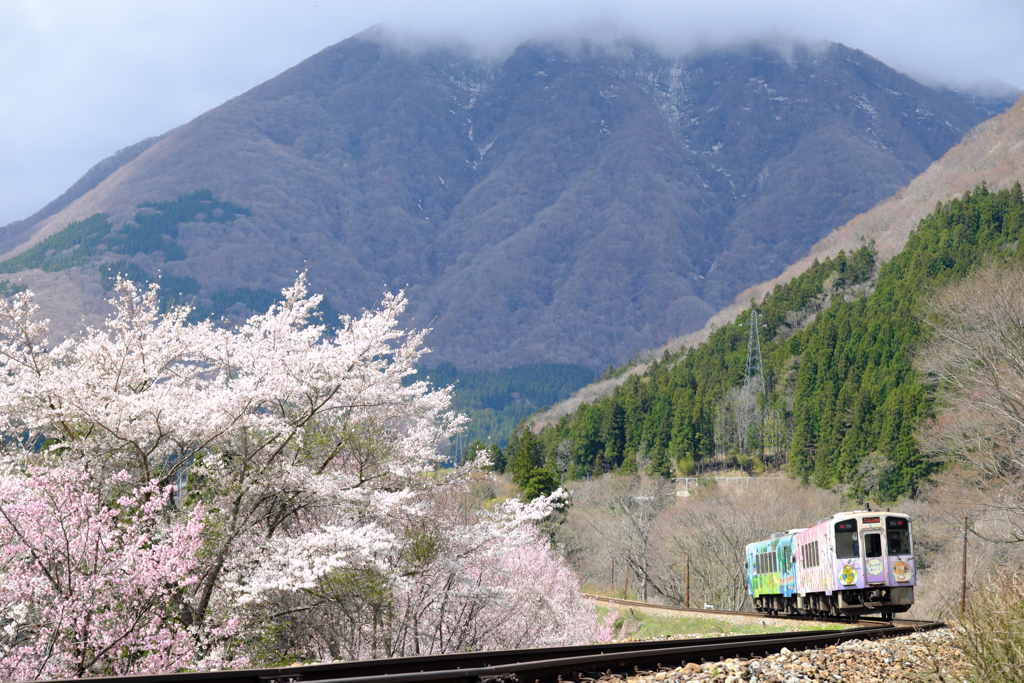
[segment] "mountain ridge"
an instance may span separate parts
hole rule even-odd
[[[32,227],[35,235],[6,258],[94,213],[106,213],[114,224],[132,220],[140,203],[167,201],[208,187],[218,199],[251,209],[251,215],[228,223],[184,222],[176,232],[186,258],[172,260],[157,251],[130,256],[144,272],[197,280],[200,303],[234,288],[276,291],[305,267],[315,287],[345,313],[371,306],[385,286],[409,288],[411,325],[431,324],[435,357],[467,369],[494,368],[530,362],[575,363],[602,367],[698,327],[740,289],[779,272],[831,229],[907,183],[987,113],[931,90],[861,53],[839,45],[800,51],[789,61],[759,45],[671,59],[639,46],[581,50],[577,55],[536,44],[522,46],[502,63],[485,63],[444,49],[411,56],[365,36],[345,40],[164,136],[57,213]],[[53,274],[26,270],[16,275],[47,299],[72,297],[91,320],[103,309],[100,261]],[[68,333],[82,322],[76,310],[55,315],[55,332]],[[800,205],[809,192],[820,199],[813,208]]]
[[[899,192],[881,202],[869,211],[858,215],[814,245],[809,252],[776,277],[748,288],[738,295],[733,303],[716,312],[702,329],[680,337],[638,356],[635,362],[614,377],[601,380],[580,389],[569,398],[551,407],[548,411],[530,416],[533,429],[537,431],[571,413],[584,403],[594,403],[609,395],[631,376],[645,372],[651,362],[661,358],[664,353],[674,354],[686,347],[693,348],[705,341],[718,327],[731,324],[752,301],[760,301],[778,286],[787,284],[811,268],[814,263],[836,258],[841,251],[851,253],[867,242],[875,243],[880,263],[888,261],[899,252],[920,221],[933,211],[937,203],[949,202],[983,184],[993,191],[1008,189],[1024,175],[1024,95],[1009,110],[984,122],[968,133],[962,141]]]

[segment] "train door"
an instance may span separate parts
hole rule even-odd
[[[884,555],[881,531],[865,530],[863,534],[863,542],[865,565],[865,581],[869,584],[886,583],[886,564]],[[869,518],[865,518],[866,524]]]

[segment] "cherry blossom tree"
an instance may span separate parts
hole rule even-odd
[[[305,653],[308,659],[360,659],[449,652],[470,649],[514,648],[587,642],[609,638],[611,629],[597,619],[593,604],[582,599],[576,575],[531,524],[552,512],[552,500],[539,498],[525,504],[513,498],[489,512],[466,507],[460,475],[449,476],[443,486],[424,491],[421,500],[430,501],[396,526],[394,544],[377,543],[372,562],[358,563],[351,557],[324,552],[325,541],[333,545],[331,536],[318,533],[302,539],[290,539],[281,545],[285,551],[260,559],[258,569],[244,573],[246,581],[238,586],[242,603],[258,608],[287,606],[292,618],[289,639],[301,629],[311,650]],[[276,643],[278,649],[288,649],[289,643]],[[316,614],[312,622],[302,617]]]
[[[265,660],[266,640],[284,628],[303,637],[274,656],[313,659],[446,651],[515,641],[538,645],[554,635],[513,638],[482,626],[482,614],[537,592],[508,565],[515,553],[545,555],[549,578],[539,583],[564,596],[541,594],[560,619],[580,617],[583,625],[564,631],[580,638],[599,634],[596,617],[579,603],[578,592],[562,574],[552,550],[531,533],[530,526],[560,503],[561,491],[526,505],[512,501],[489,513],[465,506],[467,480],[487,459],[451,473],[439,473],[444,445],[466,420],[450,410],[450,390],[429,391],[425,382],[405,383],[424,352],[424,332],[405,332],[397,323],[406,303],[403,294],[386,294],[377,308],[358,317],[343,316],[334,333],[315,321],[321,297],[309,294],[302,276],[276,306],[236,327],[188,323],[189,307],[160,312],[155,286],[144,292],[128,281],[118,280],[114,314],[104,325],[52,346],[28,291],[0,301],[0,421],[4,485],[20,495],[46,483],[43,471],[71,473],[92,509],[69,516],[64,526],[87,537],[93,518],[128,519],[137,507],[150,515],[119,529],[123,538],[147,537],[145,549],[171,553],[180,547],[191,560],[152,565],[172,591],[151,595],[150,631],[129,630],[113,639],[91,630],[55,646],[73,674],[146,668],[137,652],[146,652],[157,669]],[[24,623],[15,618],[5,646],[13,658],[37,646],[53,618],[25,596],[11,597],[28,605]],[[112,588],[82,613],[87,622],[124,599]],[[17,536],[31,505],[0,520],[4,534]],[[26,570],[13,559],[0,569],[13,586]],[[200,545],[174,544],[174,529],[192,529]],[[103,552],[133,555],[144,548],[126,545]],[[160,522],[163,532],[146,536],[139,527]],[[145,639],[175,637],[162,651]],[[80,651],[105,652],[90,663]]]
[[[0,600],[4,632],[0,639],[0,679],[9,680],[79,676],[89,673],[152,673],[194,665],[194,641],[178,617],[182,593],[198,580],[196,555],[200,542],[202,508],[198,505],[177,524],[166,524],[162,518],[171,489],[153,485],[126,491],[111,508],[97,495],[89,471],[67,467],[50,470],[33,469],[28,476],[0,478]],[[113,476],[113,488],[120,488],[129,480],[126,472]]]

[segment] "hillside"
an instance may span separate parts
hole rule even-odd
[[[798,49],[786,58],[757,45],[670,58],[637,46],[572,51],[536,44],[523,45],[501,63],[484,62],[451,49],[409,53],[365,34],[340,43],[155,141],[146,141],[100,169],[48,209],[6,231],[5,278],[31,286],[54,317],[55,335],[67,333],[104,311],[104,282],[113,264],[141,279],[163,278],[172,293],[195,298],[205,312],[239,314],[268,301],[304,267],[334,309],[352,313],[375,302],[385,286],[409,288],[411,324],[431,326],[432,363],[449,361],[466,371],[541,362],[603,367],[702,326],[711,314],[752,284],[777,275],[824,235],[910,182],[982,120],[992,107],[925,87],[856,50],[833,44]],[[228,219],[203,212],[166,224],[139,217],[189,200],[202,190],[205,201],[238,208]],[[105,222],[87,249],[59,234],[88,220]]]
[[[910,234],[924,217],[933,211],[937,202],[947,202],[972,190],[983,182],[993,191],[1010,188],[1019,178],[1024,178],[1024,97],[1009,110],[980,125],[906,187],[868,211],[857,216],[815,244],[806,255],[785,269],[781,275],[747,289],[737,296],[735,302],[716,313],[701,330],[675,339],[638,357],[632,366],[620,369],[616,376],[582,388],[571,398],[532,418],[536,430],[573,412],[583,403],[594,403],[609,395],[631,375],[644,372],[651,361],[660,358],[667,351],[672,354],[705,341],[715,329],[733,322],[749,305],[751,300],[760,301],[777,286],[787,284],[817,262],[836,257],[840,251],[852,252],[870,241],[874,241],[880,260],[887,261],[902,250]]]
[[[1024,249],[1017,249],[1024,230],[1024,198],[1019,181],[995,194],[985,186],[938,206],[913,229],[902,251],[882,264],[872,243],[818,263],[786,284],[776,286],[759,305],[765,398],[744,400],[743,388],[749,329],[742,324],[751,318],[748,311],[714,331],[704,343],[651,364],[645,373],[630,376],[602,401],[585,405],[540,431],[541,450],[552,455],[561,442],[572,443],[571,478],[622,467],[636,469],[638,453],[643,453],[650,470],[667,475],[734,463],[757,470],[766,458],[787,466],[791,473],[825,488],[845,485],[858,495],[888,501],[915,491],[937,464],[919,450],[914,432],[921,420],[934,413],[933,400],[911,363],[916,349],[925,338],[919,309],[926,292],[963,278],[981,258],[1024,259]],[[766,411],[763,430],[752,426],[757,403]]]

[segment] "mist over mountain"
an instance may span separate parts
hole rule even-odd
[[[567,50],[543,43],[524,44],[503,62],[487,61],[449,48],[406,52],[369,33],[345,40],[155,141],[148,140],[78,184],[78,189],[31,219],[0,229],[0,243],[8,249],[5,272],[36,289],[59,334],[68,332],[104,308],[104,268],[115,262],[152,278],[159,272],[210,311],[241,314],[260,297],[290,283],[302,267],[334,308],[350,313],[375,303],[384,287],[409,289],[412,324],[433,327],[431,362],[449,360],[461,368],[494,368],[540,361],[605,366],[694,329],[748,286],[775,276],[827,233],[902,188],[979,123],[1014,100],[927,88],[859,51],[835,44],[798,48],[784,56],[764,46],[712,50],[672,59],[640,45]],[[198,212],[161,227],[139,216],[171,210],[169,201],[200,190],[231,207],[230,220]],[[85,242],[64,232],[70,223],[101,212],[109,222]]]

